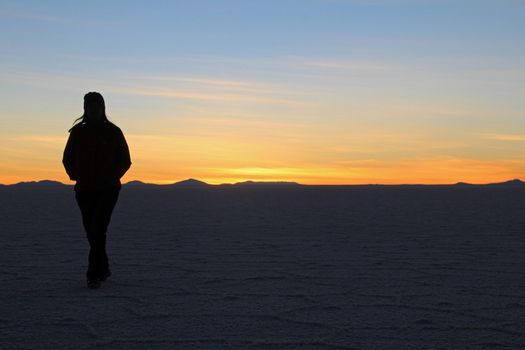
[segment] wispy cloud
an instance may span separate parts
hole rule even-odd
[[[131,139],[145,141],[152,141],[156,140],[163,141],[170,140],[173,136],[168,135],[164,135],[144,134],[127,134],[126,137],[127,139]]]
[[[0,9],[0,17],[7,17],[25,19],[43,21],[49,21],[58,22],[62,21],[60,18],[44,14],[32,12],[25,12],[9,10],[4,9]]]
[[[386,63],[369,61],[371,62],[361,61],[339,60],[319,60],[312,59],[308,60],[299,61],[305,66],[327,69],[350,70],[357,70],[361,71],[366,70],[382,70],[393,69],[395,66]]]
[[[269,85],[264,83],[235,80],[224,80],[204,77],[170,76],[165,77],[153,76],[120,76],[86,77],[75,74],[56,74],[37,72],[29,72],[19,67],[11,67],[0,72],[0,77],[6,81],[38,87],[61,89],[79,88],[87,85],[103,87],[103,91],[122,94],[159,97],[210,102],[241,102],[259,104],[274,104],[301,107],[309,104],[309,102],[293,97],[298,94],[276,84]]]
[[[66,136],[62,135],[13,135],[9,136],[2,137],[6,140],[19,142],[23,142],[28,143],[26,142],[35,143],[56,145],[58,144],[63,145],[67,139],[67,134]]]
[[[189,77],[167,76],[139,76],[138,79],[150,80],[163,81],[171,81],[186,82],[200,84],[204,85],[224,87],[231,88],[242,88],[253,87],[254,84],[247,82],[243,81],[225,80],[215,79],[195,78]]]
[[[415,4],[419,4],[422,0],[319,0],[323,3],[332,4],[338,4],[359,5],[392,5]],[[425,0],[425,3],[429,3],[441,1],[443,0]]]
[[[270,167],[263,167],[259,166],[249,167],[237,167],[233,166],[228,168],[210,168],[208,167],[196,169],[213,183],[234,182],[250,180],[269,181],[299,181],[304,183],[313,182],[320,179],[337,179],[341,181],[348,175],[341,173],[340,169],[323,166],[312,167],[304,166],[282,167],[278,166]]]
[[[32,21],[46,22],[53,23],[60,25],[74,26],[87,27],[91,27],[95,25],[105,27],[105,28],[124,25],[118,20],[101,20],[97,18],[76,18],[74,19],[66,17],[61,17],[32,11],[22,10],[0,9],[0,17]]]
[[[481,134],[482,137],[486,139],[502,141],[511,141],[524,142],[525,140],[525,134],[492,134],[488,133],[490,134]]]
[[[308,103],[304,101],[275,97],[252,95],[247,94],[219,93],[204,93],[190,92],[181,90],[163,89],[142,89],[120,88],[110,88],[109,91],[133,95],[150,96],[172,98],[191,100],[195,100],[213,102],[248,102],[266,104],[276,104],[294,106],[304,106]]]

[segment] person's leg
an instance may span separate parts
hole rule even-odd
[[[96,261],[95,266],[95,272],[96,278],[102,277],[105,272],[109,270],[109,266],[106,248],[107,235],[106,234],[111,218],[112,213],[118,199],[119,193],[119,189],[109,190],[98,192],[94,214],[94,242],[93,246],[95,251],[95,257]]]
[[[82,221],[90,247],[88,262],[88,268],[86,275],[88,279],[94,279],[96,274],[98,257],[96,234],[96,218],[97,198],[96,193],[90,192],[76,192],[75,197],[82,214]]]

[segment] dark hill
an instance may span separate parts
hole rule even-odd
[[[57,181],[47,180],[43,180],[39,181],[35,181],[21,182],[10,186],[17,188],[58,188],[67,186],[69,186]]]
[[[165,185],[169,187],[184,188],[204,188],[210,186],[210,185],[202,181],[191,178],[189,179],[177,182],[173,184],[167,185]]]
[[[301,186],[300,184],[296,182],[276,181],[246,181],[242,182],[238,182],[232,185],[232,186],[239,187],[292,187]]]
[[[134,181],[130,181],[123,185],[129,188],[147,188],[153,186],[157,186],[159,185],[152,184],[148,184],[138,180],[132,180]]]
[[[496,187],[524,187],[525,189],[525,182],[522,181],[518,179],[514,179],[508,181],[497,183],[493,183],[487,184],[487,186]]]

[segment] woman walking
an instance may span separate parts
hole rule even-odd
[[[89,92],[84,97],[84,114],[76,120],[77,124],[69,130],[70,134],[63,155],[63,164],[70,179],[75,181],[75,197],[81,212],[83,225],[90,246],[89,257],[89,266],[86,274],[88,288],[96,288],[111,275],[106,249],[106,233],[121,187],[120,178],[124,175],[131,165],[129,150],[124,136],[121,130],[107,119],[104,100],[101,94],[94,92]]]

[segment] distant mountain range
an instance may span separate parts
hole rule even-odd
[[[54,188],[68,186],[68,185],[62,183],[57,181],[47,180],[40,180],[42,181],[38,181],[20,182],[15,184],[9,185],[0,185],[0,186],[7,187],[28,188]]]
[[[155,184],[148,184],[137,180],[126,183],[125,186],[128,186],[136,188],[141,187],[149,187],[153,186],[169,188],[196,188],[219,187],[275,187],[298,186],[303,186],[295,182],[286,182],[282,181],[276,182],[260,182],[252,181],[238,182],[233,184],[227,183],[216,185],[212,185],[196,179],[191,178],[186,180],[181,181],[170,184],[161,185]]]
[[[481,186],[498,187],[525,187],[525,182],[524,182],[519,179],[512,179],[514,180],[504,181],[506,182],[493,183],[478,185],[463,182],[459,182],[453,185],[453,186],[462,187]]]
[[[187,188],[194,189],[199,188],[220,187],[251,188],[275,188],[292,187],[309,186],[294,182],[278,181],[274,182],[258,181],[249,181],[233,183],[227,183],[216,185],[211,185],[199,180],[190,178],[186,180],[181,181],[170,184],[158,185],[160,184],[150,184],[135,180],[129,182],[123,185],[128,188],[149,188],[153,187],[166,188]],[[518,179],[515,179],[504,182],[483,184],[472,184],[463,182],[459,182],[449,185],[412,185],[408,184],[404,185],[383,185],[379,184],[363,185],[334,185],[337,186],[413,186],[440,186],[463,187],[479,187],[477,186],[490,187],[517,188],[525,188],[525,182]],[[0,187],[29,188],[57,188],[70,186],[57,181],[47,180],[23,182],[10,185],[4,185],[0,184]]]

